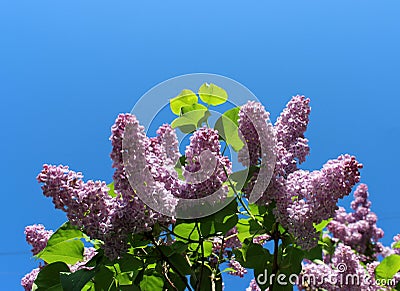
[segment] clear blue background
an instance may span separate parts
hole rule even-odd
[[[311,145],[311,154],[304,168],[317,169],[328,159],[347,152],[355,155],[363,162],[362,181],[369,185],[374,210],[379,216],[379,224],[385,231],[384,243],[388,244],[399,229],[399,157],[400,125],[399,118],[400,42],[399,1],[338,0],[332,1],[168,1],[92,1],[0,1],[0,35],[1,165],[2,201],[0,205],[2,228],[0,277],[2,290],[20,290],[20,278],[38,264],[31,258],[23,233],[25,225],[40,223],[55,230],[65,219],[64,213],[54,209],[50,200],[44,197],[35,178],[43,163],[65,164],[84,173],[86,179],[111,180],[110,144],[108,140],[111,125],[119,112],[129,112],[137,99],[158,82],[184,73],[205,72],[221,74],[235,79],[251,89],[270,111],[274,120],[293,94],[301,93],[311,98],[312,112],[307,136]],[[251,276],[245,279],[227,278],[225,290],[245,290]],[[349,198],[341,203],[349,205]]]

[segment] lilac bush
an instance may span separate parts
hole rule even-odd
[[[133,114],[119,114],[111,130],[113,181],[109,184],[103,181],[84,180],[82,173],[71,170],[66,166],[45,164],[37,177],[45,196],[52,198],[55,208],[65,212],[68,221],[55,232],[45,230],[43,225],[28,226],[25,231],[27,241],[32,247],[32,254],[42,261],[39,266],[21,280],[21,285],[27,290],[46,290],[50,288],[72,290],[223,290],[223,274],[241,277],[250,272],[255,276],[246,290],[290,290],[296,285],[305,290],[388,290],[395,288],[400,278],[400,234],[389,248],[382,245],[383,230],[377,226],[377,217],[371,210],[367,186],[361,183],[355,191],[350,213],[337,205],[339,200],[350,194],[354,186],[361,181],[360,172],[363,166],[354,156],[344,154],[325,163],[320,170],[309,171],[299,168],[311,151],[305,136],[311,110],[309,98],[298,95],[293,97],[273,125],[269,120],[270,114],[261,103],[253,101],[227,111],[224,115],[229,121],[210,127],[208,120],[210,107],[226,102],[227,93],[215,84],[200,87],[198,95],[188,89],[170,101],[171,109],[178,116],[172,123],[160,125],[155,137],[148,137],[138,119]],[[206,210],[221,201],[230,202],[214,213],[190,218],[174,216],[182,201],[201,201]],[[232,156],[226,153],[227,147],[237,152],[238,161],[246,170],[242,184],[237,180],[242,172],[234,172]],[[180,153],[176,130],[192,134],[184,154]],[[353,282],[343,281],[347,274],[361,279],[368,275],[372,279]],[[296,275],[298,280],[281,285],[280,278]],[[218,197],[210,204],[204,199]],[[260,197],[254,204],[251,197]]]

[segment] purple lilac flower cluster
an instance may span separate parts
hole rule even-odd
[[[368,199],[368,187],[364,184],[360,184],[354,192],[354,199],[351,203],[351,208],[355,211],[351,213],[347,213],[343,207],[339,207],[335,214],[334,218],[328,225],[328,229],[334,237],[358,252],[364,262],[374,260],[383,250],[382,244],[378,242],[383,236],[384,234],[383,230],[376,225],[377,217],[370,209],[371,203]]]
[[[354,157],[347,155],[343,155],[334,160],[328,161],[321,170],[310,172],[302,170],[298,170],[290,174],[285,181],[284,187],[275,199],[277,207],[275,213],[277,220],[293,234],[298,244],[304,248],[309,249],[317,245],[318,235],[315,231],[314,225],[333,216],[336,209],[338,200],[351,192],[352,186],[358,182],[360,177],[359,169],[363,166],[356,161]]]
[[[247,274],[247,269],[242,266],[241,265],[240,263],[233,258],[233,259],[230,260],[228,266],[234,270],[230,271],[229,270],[229,274],[235,276],[237,276],[241,278],[244,277],[245,274]]]
[[[31,250],[33,255],[37,255],[40,251],[44,249],[46,245],[48,240],[53,233],[53,231],[49,230],[45,230],[45,227],[41,224],[33,224],[35,225],[26,226],[24,231],[26,238],[27,243],[32,246],[32,250]]]
[[[210,262],[212,265],[216,265],[220,256],[224,256],[228,258],[229,258],[230,254],[228,252],[229,249],[231,251],[242,246],[242,244],[238,238],[237,236],[238,232],[236,226],[231,229],[222,237],[214,237],[214,239],[212,249],[212,255],[210,258]],[[238,263],[239,262],[237,262],[236,267]]]
[[[226,194],[228,190],[227,186],[223,185],[231,171],[231,163],[229,159],[221,154],[221,146],[219,142],[219,136],[217,131],[213,129],[205,127],[202,127],[193,133],[193,134],[190,138],[190,143],[187,147],[185,153],[187,163],[184,169],[183,174],[187,182],[182,184],[182,185],[179,197],[188,199],[193,198],[199,198],[208,196],[218,191],[221,191],[223,197]]]
[[[157,137],[150,139],[145,136],[144,129],[139,123],[135,116],[128,114],[120,114],[111,129],[112,133],[110,139],[112,143],[112,147],[111,158],[113,162],[112,166],[116,169],[113,176],[114,186],[114,190],[117,195],[114,199],[113,207],[108,228],[105,233],[104,242],[105,253],[109,258],[114,259],[124,252],[127,248],[126,239],[130,233],[144,232],[149,231],[156,222],[163,224],[168,224],[171,219],[149,208],[137,195],[130,184],[124,163],[123,154],[123,139],[130,140],[134,139],[140,146],[144,152],[137,155],[144,157],[147,150],[147,156],[150,165],[153,169],[161,164],[161,155],[169,156],[169,162],[175,158],[171,150],[175,146],[170,141],[171,129],[165,126],[160,127]],[[168,148],[162,147],[166,140],[170,143]],[[138,180],[144,181],[147,177],[138,177]],[[161,180],[161,174],[156,179]],[[167,193],[166,198],[172,197]],[[164,177],[168,174],[163,171]],[[146,163],[145,159],[141,163]]]
[[[116,197],[112,197],[108,194],[109,190],[105,182],[97,181],[91,181],[84,182],[82,173],[69,170],[67,166],[59,166],[45,165],[37,178],[39,182],[43,184],[42,188],[45,196],[53,198],[53,202],[56,208],[65,211],[72,224],[81,228],[91,237],[104,241],[105,254],[111,259],[115,259],[127,249],[126,239],[129,233],[149,231],[156,222],[167,225],[174,220],[148,207],[137,195],[135,191],[140,191],[150,197],[158,195],[161,204],[170,210],[176,206],[177,202],[176,198],[188,198],[205,197],[220,189],[225,193],[229,190],[223,185],[231,171],[231,163],[227,157],[221,154],[217,131],[205,127],[196,131],[191,138],[186,150],[187,163],[182,170],[188,181],[183,181],[178,178],[174,167],[180,155],[178,149],[178,143],[175,131],[167,124],[162,125],[157,131],[157,137],[148,138],[135,116],[128,114],[120,114],[111,129],[112,133],[110,138],[112,145],[111,157],[115,171],[113,177]],[[215,166],[201,182],[190,181],[190,175],[195,175],[209,164],[210,159],[216,160]],[[133,188],[129,180],[129,173],[126,166],[136,169],[141,176],[137,176],[135,180],[140,182]],[[123,147],[123,141],[135,145],[129,148],[129,155],[128,164],[122,155],[128,150]],[[147,173],[141,169],[148,169]],[[206,160],[201,160],[204,155]]]
[[[374,279],[374,270],[376,266],[376,262],[368,264],[364,268],[358,255],[349,247],[340,242],[335,250],[330,263],[326,264],[318,264],[309,262],[304,265],[299,281],[299,290],[315,290],[319,288],[325,289],[329,291],[340,290],[386,290],[386,289],[378,285]],[[370,278],[367,276],[373,276]]]
[[[276,201],[275,215],[278,221],[294,235],[298,244],[304,248],[309,249],[315,246],[318,238],[313,225],[319,223],[323,220],[332,217],[337,207],[338,199],[342,198],[350,193],[353,186],[359,181],[360,176],[359,169],[363,167],[354,157],[347,155],[341,155],[335,160],[328,161],[321,170],[311,172],[297,169],[297,164],[304,162],[309,152],[308,140],[303,136],[308,124],[310,111],[309,99],[298,95],[292,98],[277,120],[274,126],[275,137],[277,142],[275,150],[276,158],[275,170],[271,181],[263,196],[257,203],[266,204]],[[265,120],[269,115],[261,104],[249,101],[246,105],[242,106],[239,115],[239,129],[249,135],[244,136],[250,153],[250,161],[252,165],[256,165],[262,157],[259,145],[260,141],[255,128],[258,124],[267,124]],[[250,190],[257,177],[257,172],[245,192]]]

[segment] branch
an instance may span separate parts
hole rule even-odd
[[[152,241],[155,247],[162,257],[168,264],[176,273],[181,279],[182,280],[189,291],[193,291],[189,284],[188,283],[186,277],[182,274],[180,272],[169,260],[169,259],[162,251],[159,247],[158,243],[155,241],[154,237],[151,237]]]

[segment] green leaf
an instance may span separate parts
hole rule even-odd
[[[155,291],[159,290],[161,291],[163,290],[164,282],[162,277],[158,273],[154,271],[149,270],[144,274],[143,278],[140,283],[140,287],[142,291]]]
[[[185,89],[181,91],[179,95],[175,97],[170,100],[170,106],[171,110],[174,114],[179,115],[181,114],[181,108],[187,106],[191,106],[194,104],[198,103],[198,98],[196,94],[192,91],[187,89]]]
[[[114,182],[112,182],[106,186],[110,187],[109,188],[108,194],[112,197],[116,197],[116,193],[114,191]]]
[[[61,262],[56,262],[47,265],[42,269],[41,269],[34,282],[35,286],[35,290],[40,291],[49,290],[51,287],[51,290],[63,290],[63,289],[60,282],[60,273],[63,272],[70,272],[69,268],[65,263]]]
[[[63,290],[69,291],[80,290],[93,278],[97,270],[93,269],[89,270],[85,269],[81,269],[73,273],[67,272],[61,272],[60,275],[60,279]]]
[[[188,289],[186,289],[186,285],[187,281],[185,276],[185,283],[180,276],[173,271],[172,271],[168,273],[168,276],[170,279],[172,283],[173,281],[174,287],[171,286],[168,281],[164,282],[166,283],[166,287],[165,285],[164,288],[167,287],[167,290],[170,291],[176,291],[177,289],[180,291],[184,291]]]
[[[264,262],[265,261],[270,259],[269,252],[260,245],[258,244],[250,243],[250,244],[247,249],[245,255],[245,261],[246,263],[244,267],[255,268],[259,268],[263,266]]]
[[[302,267],[301,263],[304,257],[304,251],[298,248],[291,246],[289,246],[285,248],[281,263],[280,264],[280,268],[288,274],[292,273],[295,274],[299,274],[302,269]]]
[[[211,84],[205,83],[200,87],[198,92],[201,100],[207,104],[215,106],[222,104],[226,102],[228,98],[227,92],[223,89],[212,83]]]
[[[211,256],[213,248],[213,243],[210,241],[204,241],[203,243],[204,253],[204,257],[207,257]]]
[[[132,280],[130,279],[130,275],[134,272],[132,271],[133,272],[129,272],[119,273],[117,274],[116,279],[117,280],[119,285],[123,285],[128,286],[132,284]]]
[[[376,267],[375,272],[377,279],[383,279],[387,280],[392,279],[395,274],[399,271],[400,271],[400,255],[394,254],[384,258],[378,266]]]
[[[69,222],[66,222],[52,235],[48,241],[46,247],[36,256],[48,263],[51,263],[59,261],[68,264],[72,265],[79,261],[83,260],[84,243],[80,239],[84,237],[82,232],[75,227],[71,226]]]
[[[399,241],[395,243],[394,243],[392,248],[395,249],[400,248],[400,241]]]
[[[317,232],[319,232],[323,230],[330,222],[332,219],[333,218],[328,218],[330,219],[324,220],[318,224],[313,223],[315,224],[313,224],[315,229],[316,229]]]
[[[178,235],[175,239],[179,241],[185,240],[183,241],[194,240],[198,240],[200,236],[196,228],[195,223],[179,223],[174,226],[173,231],[174,233]]]
[[[119,265],[119,267],[122,272],[126,272],[143,268],[143,262],[133,255],[131,254],[126,254],[128,253],[124,254],[122,258],[117,261],[117,262]]]
[[[238,221],[237,225],[238,237],[241,242],[244,242],[246,238],[248,238],[256,234],[262,234],[265,232],[264,231],[260,225],[255,221],[253,219],[249,218],[245,219],[243,218]]]
[[[180,241],[175,241],[171,246],[171,247],[174,251],[174,253],[181,254],[187,250],[187,246],[184,242]]]
[[[239,131],[237,123],[239,107],[237,107],[229,110],[219,117],[214,126],[214,127],[218,132],[221,138],[237,152],[242,149],[244,145],[243,141],[239,138]],[[236,117],[235,116],[236,113]],[[236,118],[236,122],[235,121]]]
[[[104,266],[102,266],[96,274],[94,278],[94,279],[95,290],[109,290],[110,288],[114,283],[114,273],[108,268]]]
[[[304,252],[304,258],[306,258],[312,261],[316,259],[322,260],[322,247],[321,245],[317,245],[317,246],[313,248],[310,250]]]
[[[169,260],[174,267],[178,270],[180,274],[185,275],[187,275],[191,273],[191,268],[189,264],[182,254],[174,254],[173,255],[169,257]]]
[[[191,111],[196,111],[201,110],[199,111],[204,111],[208,110],[207,107],[201,104],[196,103],[189,106],[185,106],[181,108],[181,114],[185,114]]]
[[[202,235],[206,237],[219,233],[225,234],[227,232],[235,226],[238,220],[237,213],[237,203],[234,199],[233,201],[217,212],[209,216],[199,219],[200,227]]]
[[[147,247],[150,243],[150,241],[141,234],[135,234],[129,237],[129,242],[133,249],[134,248],[143,248]]]
[[[201,127],[202,123],[204,123],[210,115],[209,111],[207,110],[196,110],[192,111],[188,111],[187,113],[185,113],[171,122],[171,127],[174,128],[178,128],[184,133],[190,133],[194,131],[198,128]]]
[[[257,283],[261,290],[267,290],[267,289],[270,285],[270,275],[272,272],[272,260],[267,260],[262,263],[262,266],[255,268],[254,269],[253,273]]]

